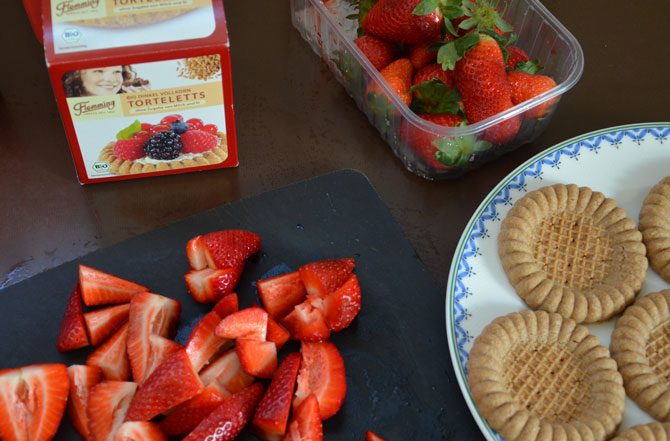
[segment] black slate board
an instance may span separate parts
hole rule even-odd
[[[445,330],[444,292],[434,281],[365,176],[352,170],[344,170],[302,182],[220,207],[90,254],[0,291],[0,369],[44,362],[85,363],[90,347],[62,355],[54,348],[66,300],[78,279],[77,264],[82,263],[147,286],[154,292],[181,300],[183,309],[178,337],[188,336],[189,327],[212,306],[197,304],[187,293],[183,277],[188,270],[184,246],[191,237],[212,231],[234,228],[249,229],[262,237],[262,250],[249,261],[237,289],[241,308],[259,300],[253,282],[276,273],[295,269],[307,262],[328,258],[355,257],[362,294],[362,310],[350,327],[331,337],[345,360],[348,393],[340,413],[323,423],[325,440],[364,440],[365,430],[371,430],[389,441],[482,439],[482,435],[466,407],[451,366]],[[81,440],[65,416],[55,440]],[[280,357],[300,347],[294,343],[281,350]],[[238,439],[256,440],[245,430]]]

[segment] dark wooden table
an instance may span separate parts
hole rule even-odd
[[[579,83],[564,96],[547,131],[535,142],[453,181],[431,182],[408,173],[338,83],[291,25],[288,1],[269,0],[252,2],[232,0],[225,2],[231,43],[234,95],[241,166],[237,168],[171,176],[82,186],[76,180],[74,168],[47,74],[41,45],[35,40],[20,1],[7,1],[0,21],[3,61],[0,85],[0,286],[5,287],[76,257],[214,207],[338,169],[353,168],[366,174],[439,285],[446,284],[450,262],[462,230],[480,201],[500,179],[529,157],[563,140],[596,129],[627,123],[670,120],[670,60],[666,49],[667,33],[665,19],[670,13],[670,2],[644,0],[632,8],[629,3],[598,0],[583,2],[545,0],[545,4],[579,40],[585,53],[585,71]]]

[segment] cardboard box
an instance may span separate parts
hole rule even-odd
[[[46,60],[56,98],[71,148],[79,179],[82,184],[237,166],[238,160],[236,144],[228,35],[222,2],[215,0],[43,0],[42,11]],[[178,118],[188,124],[172,123]]]

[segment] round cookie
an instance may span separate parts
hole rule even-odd
[[[648,424],[643,424],[637,425],[623,431],[610,441],[670,441],[670,423],[665,423],[653,422]]]
[[[492,428],[499,432],[506,441],[592,440],[597,441],[608,439],[615,433],[623,418],[625,393],[621,376],[607,348],[601,345],[598,338],[590,334],[587,328],[557,314],[526,310],[520,313],[513,313],[494,319],[475,341],[468,360],[468,383],[475,403]]]
[[[612,336],[610,347],[613,356],[623,377],[627,394],[643,409],[659,421],[670,421],[670,290],[663,290],[643,297],[627,308],[623,315],[617,321]]]
[[[634,300],[644,282],[648,265],[645,246],[633,220],[627,217],[625,210],[617,206],[615,201],[584,186],[556,184],[530,192],[515,203],[502,223],[498,243],[498,252],[508,278],[517,293],[531,308],[554,312],[578,322],[590,323],[604,321],[619,313]]]
[[[664,178],[652,188],[643,203],[639,216],[639,228],[643,235],[643,240],[647,248],[647,254],[650,266],[666,281],[670,282],[670,176]]]

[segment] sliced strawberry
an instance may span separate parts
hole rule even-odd
[[[83,314],[79,284],[77,284],[70,295],[65,310],[61,325],[60,331],[57,342],[57,347],[58,351],[63,352],[76,349],[90,345],[86,330]]]
[[[97,305],[128,302],[136,294],[149,291],[149,289],[145,287],[135,283],[112,275],[90,267],[79,265],[79,280],[82,298],[83,302],[88,306]]]
[[[36,364],[23,367],[0,370],[0,438],[6,441],[48,441],[55,435],[65,410],[69,389],[69,379],[66,366],[62,364]]]
[[[351,274],[349,278],[343,285],[334,292],[326,297],[323,302],[324,306],[324,311],[327,324],[331,331],[337,332],[349,326],[358,313],[361,307],[361,292],[358,280],[355,274]]]
[[[114,439],[114,441],[167,441],[167,437],[161,430],[157,424],[150,422],[146,422],[126,422],[121,425],[116,432]]]
[[[200,377],[202,383],[207,386],[214,383],[218,385],[221,389],[231,394],[236,393],[253,383],[254,377],[244,372],[238,356],[235,349],[228,351],[202,370]]]
[[[278,320],[290,313],[294,306],[305,300],[306,290],[298,271],[289,273],[257,281],[256,286],[259,296],[264,307],[271,316]]]
[[[173,353],[184,348],[183,346],[174,341],[167,338],[156,335],[151,335],[149,338],[151,351],[150,349],[149,357],[146,362],[145,379],[169,356]]]
[[[180,136],[183,145],[182,152],[185,153],[200,153],[212,150],[220,143],[219,138],[213,134],[200,130],[189,130]]]
[[[103,373],[100,367],[83,365],[72,365],[67,368],[70,381],[69,399],[67,405],[67,412],[74,427],[86,441],[89,441],[88,417],[87,412],[89,395],[92,388],[103,380]]]
[[[138,383],[142,383],[150,372],[149,365],[157,366],[163,359],[158,360],[154,356],[150,336],[154,335],[168,338],[173,336],[181,311],[181,305],[179,301],[153,293],[142,293],[133,297],[130,303],[130,310],[128,322],[129,326],[128,331],[127,350],[130,361],[133,377]]]
[[[266,340],[275,343],[278,352],[283,346],[290,338],[290,334],[285,328],[270,317],[268,317],[267,331]]]
[[[228,395],[222,395],[217,384],[211,384],[205,388],[202,393],[187,401],[178,406],[165,417],[160,423],[161,430],[168,436],[182,436],[191,432],[206,417],[221,404]]]
[[[274,342],[260,341],[240,338],[236,340],[236,351],[240,361],[243,371],[250,375],[260,378],[272,378],[277,366],[277,350]]]
[[[231,441],[237,436],[252,417],[255,408],[263,394],[263,386],[259,383],[255,383],[228,398],[195,428],[183,441],[202,441],[212,439],[219,441]]]
[[[295,352],[286,356],[274,375],[272,379],[271,383],[256,409],[255,415],[252,423],[254,432],[260,439],[278,441],[285,434],[290,412],[292,397],[296,382],[300,361],[300,354]]]
[[[346,382],[344,362],[338,350],[332,342],[301,342],[301,365],[297,382],[298,386],[293,403],[295,409],[310,394],[315,394],[319,404],[320,414],[322,421],[336,414],[343,402],[346,392]]]
[[[222,269],[207,268],[200,270],[190,270],[184,277],[189,292],[194,299],[201,303],[214,302],[233,292],[242,273],[245,264],[238,264],[240,265]]]
[[[189,240],[186,246],[186,253],[189,265],[193,270],[200,270],[204,269],[208,267],[208,263],[206,255],[206,249],[204,244],[202,235],[198,235]]]
[[[125,381],[129,380],[131,375],[130,368],[130,364],[127,353],[126,344],[128,332],[128,323],[126,323],[110,337],[89,356],[86,362],[87,366],[96,366],[102,369],[105,380],[121,381]]]
[[[199,372],[215,355],[232,346],[232,340],[220,337],[215,334],[216,327],[222,319],[215,311],[211,311],[200,320],[193,329],[188,339],[186,346],[186,351],[196,372]]]
[[[320,308],[314,306],[314,302],[319,303],[319,298],[308,299],[295,307],[292,312],[283,319],[282,323],[291,335],[291,339],[305,341],[320,341],[328,339],[330,335],[330,330],[327,325],[324,313]]]
[[[212,290],[215,293],[217,301],[224,296],[232,293],[235,289],[244,269],[244,263],[241,263],[225,269],[216,277],[211,280]]]
[[[298,270],[308,294],[323,298],[328,294],[333,292],[345,282],[355,267],[355,260],[351,258],[333,259],[314,262],[304,265]]]
[[[255,340],[262,342],[266,340],[267,331],[268,315],[266,311],[258,307],[249,307],[233,313],[222,319],[216,328],[216,335],[220,337],[231,339],[236,339],[241,338]]]
[[[182,349],[171,354],[161,363],[141,385],[131,403],[125,421],[147,421],[156,416],[194,397],[203,391],[203,386],[187,355],[186,351]]]
[[[113,306],[107,307],[83,314],[84,319],[86,324],[92,345],[97,346],[108,337],[123,323],[128,319],[130,304],[122,304]]]
[[[385,441],[385,440],[374,433],[370,431],[366,431],[366,434],[365,441]]]
[[[301,404],[295,409],[291,423],[289,425],[286,436],[281,441],[323,441],[323,430],[318,401],[314,394],[310,394],[307,398],[303,400]]]
[[[222,319],[229,315],[239,310],[239,306],[238,297],[236,293],[231,293],[224,296],[214,305],[213,309]]]
[[[88,419],[91,441],[113,441],[116,432],[123,422],[130,404],[137,390],[137,384],[133,382],[113,381],[104,381],[93,387],[90,393],[88,405]]]
[[[245,260],[260,249],[261,241],[260,236],[254,233],[243,230],[225,230],[207,234],[202,238],[211,257],[212,262],[216,268],[227,268],[246,263]]]

